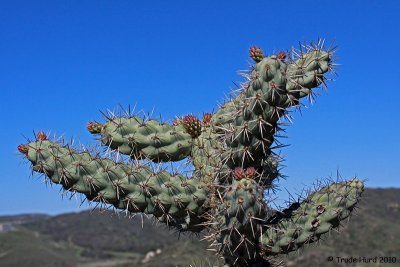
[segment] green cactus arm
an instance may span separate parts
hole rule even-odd
[[[259,168],[271,153],[271,147],[274,142],[274,136],[280,130],[278,121],[283,116],[287,116],[288,108],[299,105],[300,98],[307,96],[312,97],[312,88],[316,87],[324,82],[326,73],[332,69],[332,52],[324,51],[318,46],[310,46],[307,51],[301,54],[298,59],[285,60],[286,55],[281,54],[265,57],[257,62],[253,70],[247,77],[249,81],[242,86],[240,94],[220,108],[214,115],[212,119],[216,129],[224,138],[228,148],[223,155],[227,165],[231,168],[240,167],[244,168],[251,166]]]
[[[102,144],[122,154],[128,155],[135,159],[149,159],[156,162],[177,161],[181,160],[187,157],[191,154],[192,144],[192,136],[188,133],[183,124],[173,125],[166,123],[161,123],[153,119],[145,121],[141,118],[136,116],[130,117],[121,117],[109,118],[107,122],[103,124],[92,122],[88,124],[87,129],[93,134],[99,134]]]
[[[364,183],[358,179],[355,178],[345,182],[333,183],[320,189],[320,190],[312,193],[300,204],[292,210],[284,215],[270,218],[260,239],[262,254],[266,256],[281,254],[285,254],[298,249],[310,243],[318,241],[322,235],[328,233],[333,229],[338,227],[342,221],[349,217],[354,208],[358,202],[364,189]]]
[[[245,266],[246,260],[254,258],[259,253],[258,240],[261,233],[261,223],[268,213],[268,207],[264,200],[263,193],[263,187],[258,184],[254,178],[256,175],[255,168],[251,167],[245,170],[241,168],[236,168],[233,174],[233,181],[231,186],[223,193],[221,201],[213,215],[209,220],[214,222],[213,235],[209,236],[210,243],[216,247],[219,253],[223,255],[227,263],[231,264],[235,263],[240,266]]]
[[[203,220],[201,215],[206,211],[205,204],[208,196],[208,187],[203,183],[193,179],[189,179],[179,174],[172,175],[165,171],[154,172],[146,166],[139,166],[122,163],[116,163],[112,160],[95,157],[87,152],[76,152],[68,147],[48,140],[42,137],[22,147],[27,159],[31,162],[33,171],[45,174],[53,183],[62,185],[65,190],[84,194],[89,201],[99,202],[112,205],[118,209],[123,209],[133,213],[140,212],[152,215],[161,221],[180,230],[185,231],[200,232],[203,228],[201,224]]]
[[[324,74],[332,69],[332,54],[326,51],[322,51],[318,49],[315,49],[311,46],[306,46],[310,53],[300,54],[298,59],[289,64],[286,71],[287,75],[287,79],[286,88],[288,91],[295,92],[299,92],[299,98],[306,96],[311,95],[311,90],[316,87],[324,83],[325,79]]]

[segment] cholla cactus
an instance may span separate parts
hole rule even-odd
[[[363,182],[355,178],[345,181],[336,181],[313,190],[301,200],[290,203],[289,207],[281,211],[274,210],[265,198],[265,193],[270,194],[280,174],[280,158],[274,151],[277,136],[282,129],[282,122],[290,120],[289,111],[301,106],[300,98],[314,99],[314,88],[325,85],[326,77],[332,70],[333,49],[325,49],[322,40],[315,45],[304,45],[298,50],[266,56],[259,47],[252,47],[249,52],[256,64],[244,75],[246,80],[234,94],[214,113],[207,113],[200,119],[192,115],[177,118],[173,123],[163,123],[153,119],[144,119],[135,115],[106,117],[105,123],[91,122],[86,126],[90,133],[97,135],[104,146],[121,154],[129,156],[129,160],[121,162],[86,151],[76,151],[67,144],[49,140],[44,132],[39,132],[33,142],[20,145],[17,149],[31,162],[33,171],[46,175],[52,183],[59,184],[68,192],[81,193],[90,201],[102,203],[133,213],[149,214],[170,227],[183,232],[201,233],[224,261],[225,266],[275,266],[272,259],[277,255],[290,253],[318,240],[335,228],[351,214],[363,191]],[[150,163],[176,162],[186,158],[195,166],[191,178],[179,173],[170,173],[163,169],[152,169]]]

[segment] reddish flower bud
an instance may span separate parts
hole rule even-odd
[[[187,132],[193,137],[191,138],[196,138],[201,135],[201,125],[202,127],[200,120],[196,117],[192,115],[187,115],[182,119],[182,123]]]
[[[100,134],[102,129],[104,125],[94,121],[93,122],[89,122],[87,125],[87,130],[92,134]]]
[[[27,155],[29,150],[29,147],[28,146],[24,144],[20,144],[18,147],[18,151],[23,154]]]
[[[210,127],[210,123],[212,118],[212,114],[208,113],[207,113],[203,114],[203,116],[202,121],[204,125],[208,127],[209,125]]]
[[[250,167],[245,170],[246,177],[251,178],[253,178],[256,174],[256,169],[254,167]]]
[[[249,49],[249,54],[252,59],[256,62],[258,63],[258,62],[262,61],[262,60],[264,57],[262,50],[259,47],[253,46]]]
[[[285,60],[287,55],[286,54],[284,51],[282,51],[278,53],[277,58],[282,61],[284,61]]]
[[[36,136],[37,138],[37,140],[41,140],[42,141],[47,140],[47,136],[43,131],[39,131]]]
[[[236,167],[234,170],[234,173],[233,173],[236,180],[240,180],[244,178],[245,178],[246,174],[245,176],[245,173],[244,169],[240,167]]]

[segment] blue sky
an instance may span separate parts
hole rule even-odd
[[[289,178],[279,184],[282,190],[277,197],[287,199],[286,187],[290,192],[298,192],[318,179],[335,175],[338,169],[344,178],[358,177],[366,179],[368,187],[400,187],[399,172],[400,152],[398,102],[400,95],[398,80],[400,76],[399,31],[400,2],[396,1],[231,1],[20,1],[0,1],[0,79],[2,120],[0,162],[2,173],[0,177],[0,214],[14,214],[28,212],[41,212],[53,214],[83,209],[76,200],[62,199],[57,186],[46,186],[38,176],[30,177],[29,165],[23,161],[16,148],[25,141],[24,136],[33,137],[33,131],[42,130],[75,138],[84,144],[94,144],[94,140],[84,128],[89,120],[101,120],[100,110],[114,109],[120,104],[124,106],[135,105],[140,109],[171,120],[175,115],[196,114],[213,110],[233,85],[233,81],[241,81],[236,71],[248,68],[248,48],[255,44],[261,46],[267,54],[294,46],[300,42],[316,40],[319,36],[337,44],[338,76],[330,84],[328,94],[321,89],[316,103],[301,113],[294,113],[294,124],[287,128],[287,139],[281,141],[291,145],[280,152],[286,157],[284,173]]]

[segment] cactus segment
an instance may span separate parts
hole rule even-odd
[[[263,198],[263,189],[255,180],[255,169],[251,167],[245,170],[238,168],[235,169],[234,174],[235,178],[231,186],[226,189],[222,200],[217,209],[213,218],[217,226],[214,230],[215,234],[209,238],[215,239],[214,244],[218,244],[219,253],[223,254],[229,264],[237,263],[238,264],[250,260],[255,259],[259,253],[259,238],[262,228],[262,222],[266,215],[267,207]]]
[[[349,217],[355,206],[358,202],[364,189],[364,183],[358,179],[355,178],[345,182],[334,183],[324,187],[319,190],[312,193],[300,204],[293,210],[283,216],[276,216],[268,219],[270,222],[265,225],[265,229],[260,239],[262,246],[262,253],[266,256],[284,254],[297,250],[307,244],[318,241],[322,235],[328,233],[333,229],[339,227],[341,222]]]
[[[134,165],[122,163],[116,163],[109,159],[104,159],[94,156],[87,152],[77,152],[69,148],[48,140],[38,140],[27,145],[29,149],[27,155],[28,160],[32,163],[32,169],[37,172],[45,174],[54,184],[61,184],[65,190],[84,194],[88,200],[112,205],[118,209],[123,209],[133,213],[140,212],[151,214],[159,220],[177,228],[177,230],[199,232],[203,227],[199,225],[202,221],[201,214],[205,212],[203,205],[207,199],[208,190],[206,185],[196,180],[187,178],[179,174],[171,175],[165,171],[154,172],[144,165]]]
[[[331,61],[332,55],[318,47],[311,47],[298,59],[291,59],[285,62],[286,55],[284,52],[264,58],[256,64],[253,71],[245,77],[250,81],[243,85],[241,92],[235,99],[225,104],[214,116],[216,125],[228,148],[224,153],[225,162],[230,168],[241,167],[245,168],[251,166],[261,168],[262,163],[272,153],[271,148],[275,140],[275,136],[280,129],[278,122],[282,116],[288,116],[288,108],[299,105],[300,98],[312,95],[312,88],[319,86],[324,80],[324,74],[331,69]]]
[[[149,159],[155,162],[176,161],[182,160],[190,155],[192,146],[192,136],[186,132],[185,128],[181,125],[172,125],[165,123],[161,123],[155,120],[151,120],[145,121],[138,117],[130,117],[128,118],[115,118],[111,119],[103,125],[96,123],[89,123],[87,127],[90,133],[96,134],[97,133],[101,135],[101,142],[106,145],[122,154],[128,155],[135,159]]]

